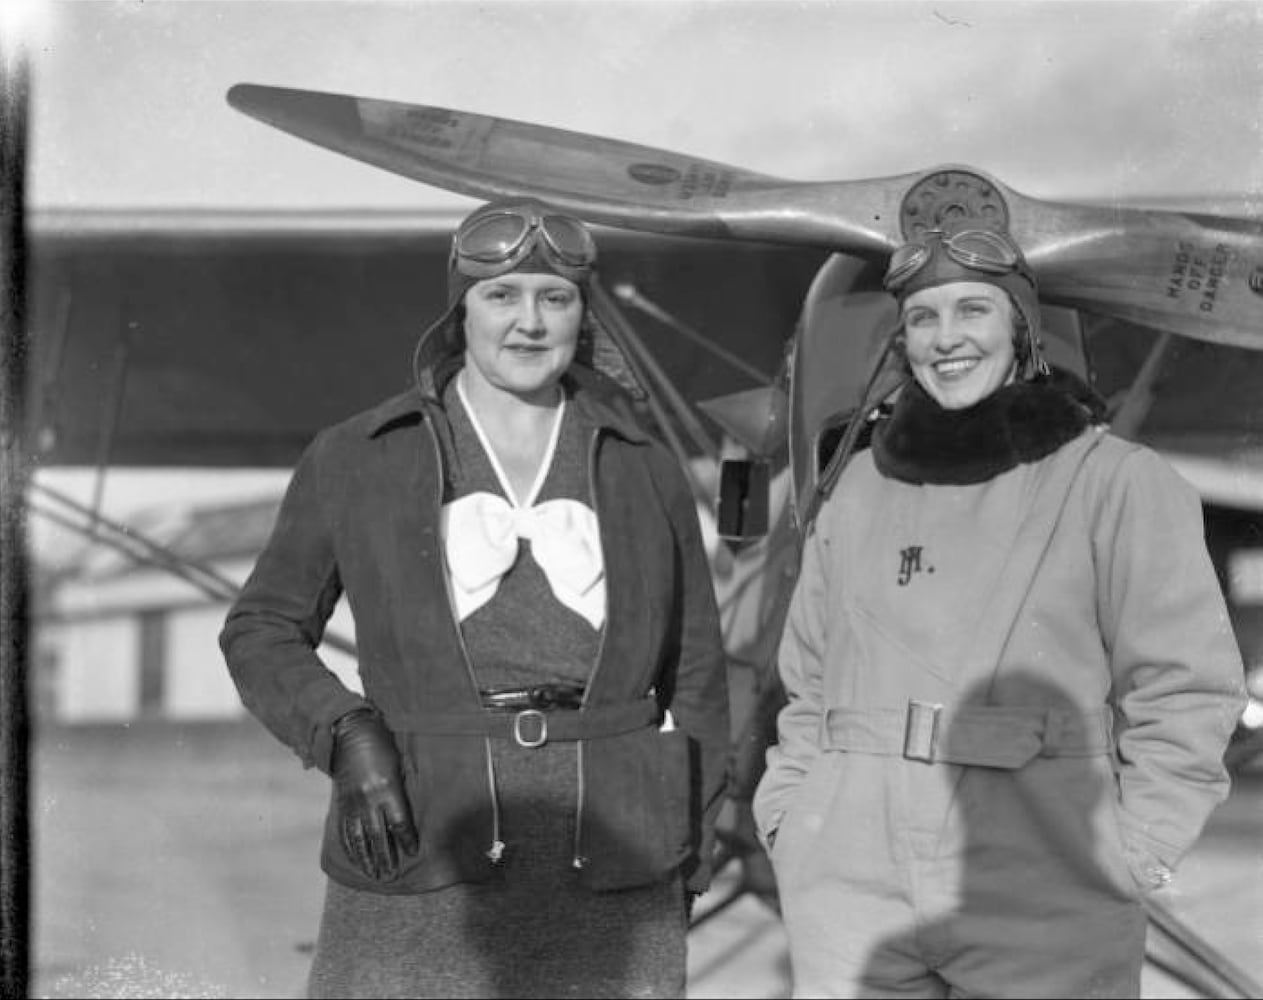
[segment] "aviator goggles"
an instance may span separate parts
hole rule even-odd
[[[895,294],[902,288],[932,260],[935,248],[928,242],[931,238],[939,245],[951,260],[964,267],[987,274],[1002,275],[1025,270],[1025,264],[1020,252],[1008,238],[992,230],[965,230],[949,236],[938,231],[927,233],[925,239],[907,243],[893,251],[883,282],[884,289]]]
[[[452,250],[453,262],[460,273],[472,278],[483,279],[504,274],[515,269],[539,246],[547,262],[562,276],[577,281],[584,279],[596,261],[597,249],[590,233],[580,221],[564,215],[539,212],[528,206],[518,208],[498,208],[464,221],[454,236]]]

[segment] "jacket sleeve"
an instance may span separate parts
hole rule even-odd
[[[754,795],[753,810],[757,830],[762,843],[769,848],[794,795],[819,753],[819,734],[823,703],[823,669],[829,607],[841,606],[841,601],[829,601],[831,545],[823,523],[831,507],[826,506],[808,534],[778,651],[778,669],[787,699],[777,718],[777,742],[767,749],[767,766]]]
[[[328,773],[332,751],[332,723],[348,711],[368,705],[367,701],[345,687],[316,654],[327,622],[342,592],[333,547],[320,504],[318,459],[320,438],[301,457],[283,500],[272,535],[229,613],[220,635],[220,645],[244,705],[281,741],[291,747],[307,767],[315,766]]]
[[[701,832],[697,867],[687,873],[687,889],[700,893],[709,886],[715,839],[715,825],[728,788],[728,763],[731,735],[727,666],[711,570],[702,539],[695,502],[676,460],[668,453],[655,447],[651,459],[678,546],[679,601],[676,614],[679,630],[678,664],[668,707],[680,728],[696,743],[700,776]]]
[[[1118,732],[1119,785],[1123,830],[1133,873],[1143,887],[1159,887],[1199,835],[1211,811],[1228,794],[1229,780],[1223,762],[1224,750],[1245,705],[1243,664],[1228,617],[1226,605],[1205,545],[1202,513],[1199,496],[1159,455],[1147,449],[1136,449],[1124,458],[1105,495],[1093,541],[1098,570],[1098,613],[1111,664]]]

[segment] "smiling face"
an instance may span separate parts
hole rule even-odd
[[[584,304],[578,285],[552,273],[512,272],[474,284],[465,295],[466,378],[530,402],[551,403],[557,382],[574,357],[584,313]]]
[[[919,290],[904,300],[902,311],[907,357],[912,374],[929,395],[945,409],[963,409],[975,404],[1015,378],[1014,309],[1008,294],[997,286],[980,282],[955,282]]]

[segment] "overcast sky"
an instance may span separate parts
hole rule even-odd
[[[1033,197],[1106,198],[1142,194],[1263,192],[1263,3],[1220,0],[1205,2],[843,2],[779,0],[557,0],[370,2],[113,2],[53,3],[33,61],[31,202],[40,207],[464,207],[465,200],[301,142],[231,110],[223,98],[231,84],[246,81],[437,105],[615,137],[793,179],[822,180],[885,176],[950,162],[972,164]]]

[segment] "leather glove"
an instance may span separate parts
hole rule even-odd
[[[332,773],[340,818],[342,843],[348,855],[367,876],[375,880],[391,879],[398,874],[400,851],[414,856],[418,849],[418,839],[406,793],[398,753],[392,735],[378,714],[370,709],[357,709],[339,718],[333,726],[334,742]]]

